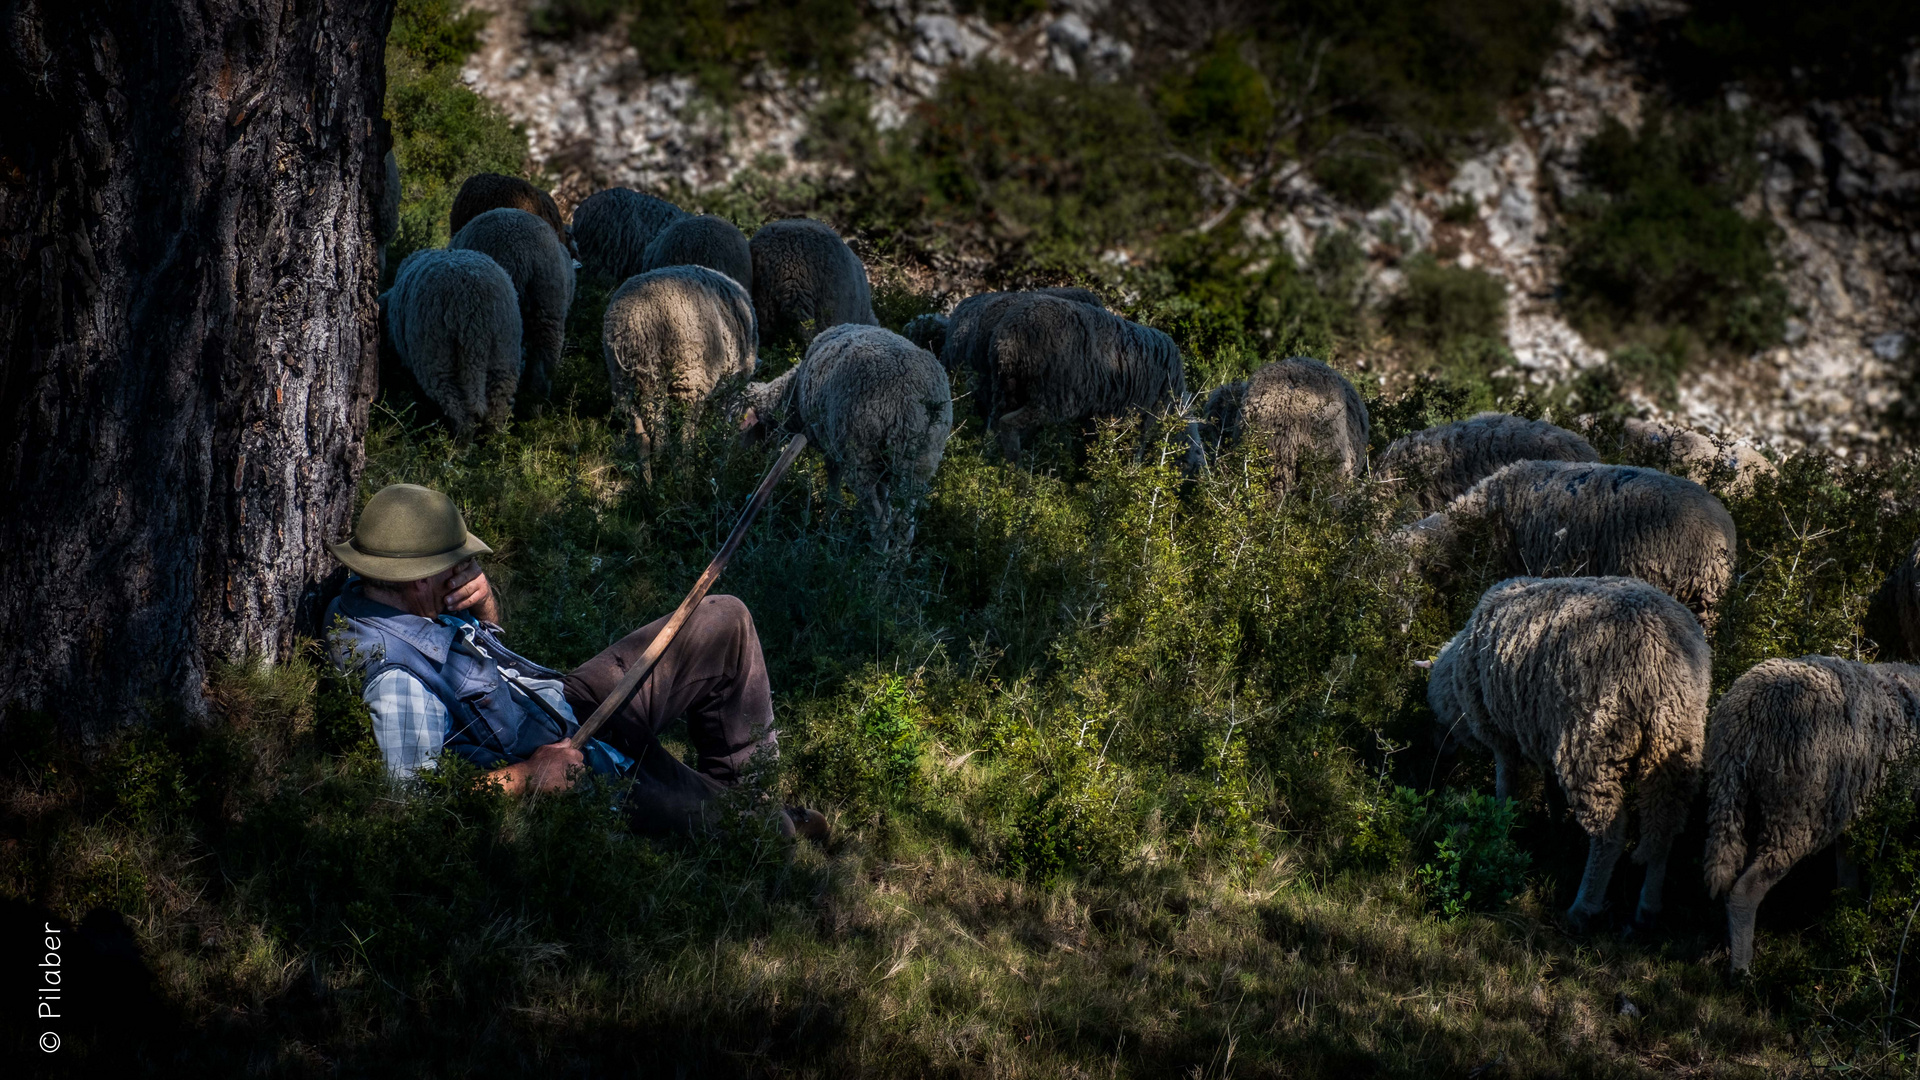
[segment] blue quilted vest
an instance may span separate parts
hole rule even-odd
[[[492,659],[481,659],[453,647],[459,630],[379,603],[363,595],[353,582],[328,607],[326,618],[334,660],[344,671],[359,668],[367,681],[390,669],[398,668],[416,677],[449,711],[451,732],[444,746],[483,770],[527,759],[538,747],[566,737],[578,728],[577,719],[563,726],[527,698],[526,692],[510,684],[498,669],[502,661],[524,677],[559,678],[561,673],[529,661],[505,647],[484,625],[473,628],[474,643]],[[596,740],[589,743],[588,764],[599,772],[619,771]],[[345,628],[337,627],[336,616],[345,620]]]

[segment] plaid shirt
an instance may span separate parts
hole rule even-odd
[[[414,675],[400,668],[391,668],[370,679],[363,688],[363,699],[371,711],[375,738],[390,773],[397,779],[408,779],[420,769],[434,766],[451,731],[451,717],[443,703]],[[514,677],[567,718],[576,719],[565,697],[561,680],[521,677],[516,669],[501,666],[501,671]],[[457,630],[452,647],[476,656],[483,655],[473,641],[473,622],[454,616],[442,616],[438,621]],[[623,770],[629,759],[609,745],[594,739]],[[520,688],[508,682],[508,690],[517,698],[522,696]]]

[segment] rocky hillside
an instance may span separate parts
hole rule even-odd
[[[1696,427],[1779,446],[1820,445],[1848,454],[1903,442],[1900,400],[1920,326],[1920,48],[1914,48],[1875,96],[1760,103],[1737,83],[1718,88],[1724,111],[1754,125],[1759,180],[1738,209],[1778,226],[1771,245],[1791,312],[1775,342],[1751,351],[1721,349],[1684,369],[1669,394],[1629,393],[1642,412],[1677,415]],[[1503,108],[1507,139],[1442,169],[1410,169],[1386,201],[1367,211],[1336,199],[1306,170],[1297,170],[1264,205],[1242,206],[1233,223],[1255,239],[1278,239],[1303,267],[1326,237],[1342,233],[1359,238],[1366,258],[1363,290],[1373,303],[1385,301],[1402,285],[1404,260],[1419,253],[1498,276],[1508,290],[1505,336],[1513,365],[1535,384],[1562,384],[1609,363],[1609,350],[1576,329],[1563,305],[1564,214],[1583,194],[1582,151],[1611,119],[1634,132],[1667,95],[1651,43],[1685,8],[1662,0],[1575,0],[1533,88]],[[725,103],[702,91],[695,75],[650,76],[622,18],[568,35],[540,36],[529,31],[529,0],[474,0],[491,15],[463,79],[526,126],[536,164],[554,179],[563,205],[607,185],[709,191],[736,182],[748,169],[789,177],[829,172],[836,166],[808,152],[810,128],[830,93],[822,80],[761,64]],[[1192,28],[1170,27],[1151,5],[1101,0],[1056,0],[1047,10],[998,24],[939,0],[870,0],[850,75],[862,85],[870,119],[880,132],[898,127],[956,66],[990,60],[1095,82],[1128,80],[1140,56],[1188,33],[1196,50],[1206,45],[1208,19],[1195,15]],[[1113,263],[1139,257],[1123,249],[1106,253]],[[1234,180],[1224,176],[1213,197],[1219,202]]]

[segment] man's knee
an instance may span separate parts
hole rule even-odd
[[[712,635],[716,637],[730,637],[750,635],[754,632],[751,615],[745,604],[736,597],[722,594],[709,596],[703,600],[696,614],[703,635]]]

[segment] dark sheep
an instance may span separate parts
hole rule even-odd
[[[491,210],[505,208],[518,209],[534,215],[547,224],[571,257],[577,258],[573,240],[551,195],[522,178],[493,173],[478,173],[466,178],[455,197],[450,216],[450,234],[456,235],[476,217]]]
[[[1103,301],[1091,291],[1080,287],[1049,287],[1041,289],[977,294],[960,302],[947,319],[942,348],[936,351],[948,371],[966,371],[973,375],[976,387],[984,386],[987,374],[987,346],[1007,304],[1022,297],[1044,295],[1087,304],[1105,311]]]
[[[453,239],[449,247],[482,252],[499,264],[513,281],[519,303],[525,360],[520,391],[522,404],[545,402],[550,397],[552,373],[557,369],[564,344],[566,321],[575,288],[573,260],[545,222],[533,215],[517,209],[505,208],[488,211],[472,219]]]
[[[1398,484],[1420,510],[1430,513],[1441,509],[1480,480],[1512,462],[1531,460],[1600,462],[1600,454],[1580,435],[1549,423],[1501,413],[1484,412],[1465,420],[1420,430],[1394,441],[1374,460],[1373,475],[1378,482]]]
[[[902,335],[917,346],[927,350],[936,357],[940,357],[948,336],[949,320],[947,316],[934,313],[918,315],[908,321],[901,331]]]
[[[498,427],[506,424],[522,369],[521,330],[518,298],[507,272],[489,257],[477,251],[426,248],[408,255],[398,267],[393,288],[383,297],[389,337],[401,361],[427,398],[444,414],[457,435],[465,436],[481,426]]]
[[[1017,461],[1025,432],[1047,424],[1137,414],[1149,421],[1155,411],[1177,412],[1186,405],[1184,366],[1177,346],[1167,335],[1082,302],[1041,294],[1015,298],[1001,312],[987,348],[987,427],[995,432],[1006,458]],[[1197,469],[1202,461],[1197,425],[1188,422],[1188,467]]]
[[[648,271],[674,265],[699,265],[727,275],[752,292],[752,257],[748,240],[742,232],[729,221],[709,214],[685,217],[672,222],[660,231],[646,248],[644,266]]]
[[[646,272],[646,249],[662,229],[686,216],[686,212],[666,201],[626,188],[611,188],[592,194],[575,208],[572,219],[572,233],[583,267],[590,272],[602,274],[618,285],[634,275]]]
[[[396,155],[390,149],[383,159],[383,181],[374,221],[374,234],[378,250],[378,268],[381,275],[385,273],[389,245],[398,233],[402,182]]]
[[[752,262],[752,294],[761,332],[769,342],[796,336],[804,343],[831,326],[842,324],[878,325],[872,309],[870,285],[864,265],[838,235],[822,222],[804,218],[773,220],[756,231],[750,242]]]

